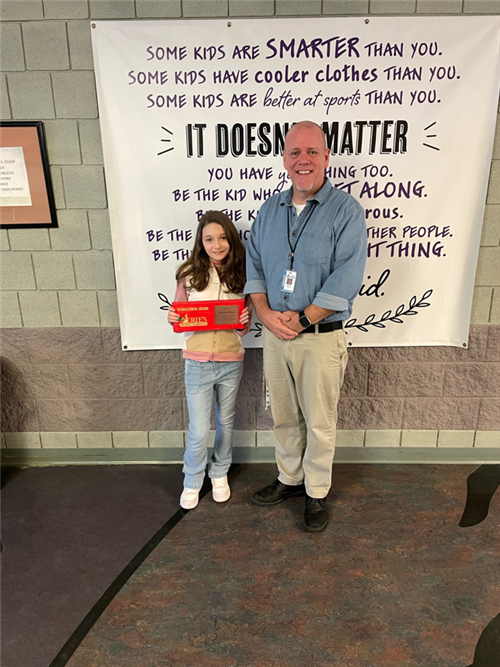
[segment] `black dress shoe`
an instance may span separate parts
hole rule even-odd
[[[305,529],[310,532],[319,532],[325,529],[329,521],[329,514],[326,502],[326,498],[314,498],[307,496],[306,499],[306,504],[304,518]]]
[[[257,505],[262,506],[276,505],[291,497],[301,496],[305,495],[305,488],[304,484],[296,485],[287,485],[280,482],[277,478],[273,483],[254,493],[252,498],[252,502]]]

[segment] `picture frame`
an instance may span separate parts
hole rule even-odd
[[[57,228],[58,223],[45,139],[43,121],[0,121],[0,228],[5,229],[38,228],[38,227]]]

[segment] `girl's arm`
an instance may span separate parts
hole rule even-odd
[[[240,317],[240,324],[245,325],[243,329],[239,329],[235,330],[238,335],[242,337],[250,331],[251,325],[253,307],[251,299],[248,295],[245,298],[245,306]]]

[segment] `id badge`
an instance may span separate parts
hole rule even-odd
[[[290,270],[285,270],[282,283],[281,290],[283,292],[293,293],[294,292],[297,274],[296,271]]]

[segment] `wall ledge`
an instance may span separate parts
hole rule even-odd
[[[25,467],[72,465],[181,464],[184,449],[179,447],[151,448],[68,449],[4,449],[1,453],[1,462],[3,466]],[[448,447],[443,449],[423,447],[404,448],[384,447],[369,448],[363,447],[340,447],[336,450],[334,463],[405,464],[463,464],[476,465],[500,463],[500,448],[457,448]],[[236,447],[233,451],[233,459],[235,463],[271,463],[275,461],[275,447]]]

